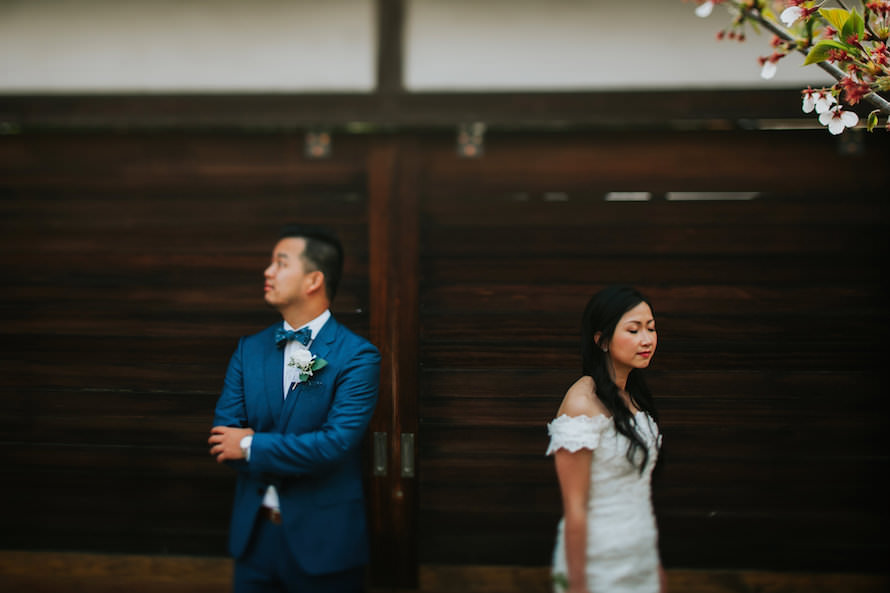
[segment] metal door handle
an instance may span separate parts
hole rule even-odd
[[[387,432],[373,432],[373,476],[387,476]]]
[[[415,476],[414,433],[401,433],[401,477],[413,477]]]

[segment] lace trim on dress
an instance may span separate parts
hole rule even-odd
[[[602,433],[611,425],[611,419],[603,415],[599,415],[592,417],[583,415],[579,416],[569,416],[564,414],[550,422],[547,426],[550,442],[545,455],[551,455],[561,448],[573,453],[583,448],[594,450],[599,444]]]

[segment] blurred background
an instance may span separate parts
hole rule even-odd
[[[581,310],[591,294],[610,282],[635,285],[650,298],[659,324],[660,345],[649,375],[665,440],[652,492],[672,591],[886,591],[888,514],[881,477],[887,473],[885,365],[888,134],[855,129],[835,137],[800,108],[800,89],[830,83],[828,75],[792,56],[780,62],[775,79],[762,80],[757,57],[770,54],[769,35],[750,32],[745,43],[714,39],[731,19],[719,6],[707,20],[694,16],[694,2],[558,0],[179,0],[6,0],[0,3],[0,409],[5,476],[0,515],[0,585],[6,590],[210,591],[227,588],[230,567],[225,548],[234,477],[207,455],[206,439],[225,369],[237,339],[279,319],[262,301],[262,274],[280,226],[291,221],[325,224],[339,232],[347,248],[346,274],[333,314],[382,349],[381,398],[367,441],[367,487],[374,553],[368,580],[379,591],[545,591],[560,502],[545,427],[580,370],[578,345]]]

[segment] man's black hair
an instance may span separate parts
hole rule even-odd
[[[303,238],[306,243],[303,258],[307,266],[307,271],[320,271],[324,274],[326,293],[329,301],[333,302],[342,275],[343,263],[343,248],[341,242],[334,232],[327,228],[311,225],[289,224],[282,229],[279,238]]]

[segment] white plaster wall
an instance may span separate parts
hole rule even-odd
[[[0,93],[107,92],[370,92],[375,82],[375,0],[0,0]],[[745,43],[715,41],[715,33],[730,20],[720,6],[708,20],[693,16],[694,3],[672,0],[406,0],[404,83],[411,91],[562,90],[692,88],[788,88],[830,80],[818,68],[800,68],[801,59],[783,60],[775,80],[762,81],[756,58],[769,53],[769,35],[753,36]]]
[[[791,56],[780,62],[779,74],[771,81],[761,79],[757,56],[771,54],[771,34],[749,35],[747,42],[716,41],[716,33],[730,23],[730,15],[719,5],[707,20],[694,16],[694,1],[668,0],[409,0],[410,14],[407,41],[406,84],[411,90],[614,89],[704,88],[767,88],[794,87],[831,79],[813,66],[802,68],[803,57]]]
[[[214,92],[371,91],[375,83],[374,0],[0,0],[0,92]]]

